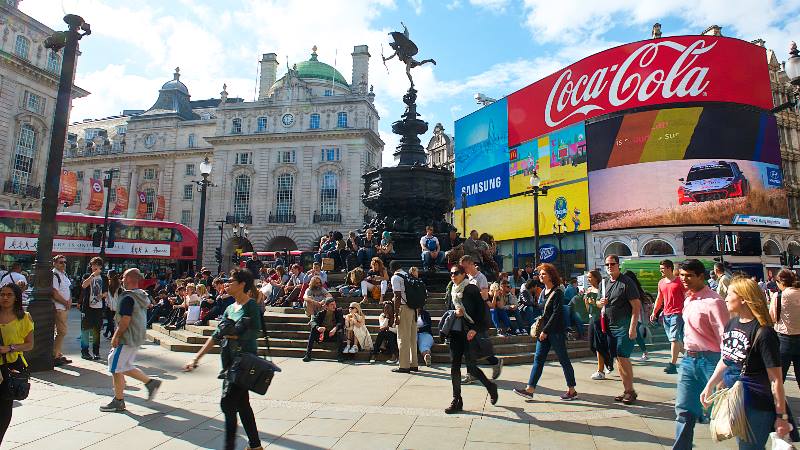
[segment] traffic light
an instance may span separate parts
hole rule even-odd
[[[93,232],[92,237],[92,243],[93,247],[100,247],[102,242],[103,232],[98,230],[98,231]]]
[[[113,248],[115,243],[116,222],[111,222],[110,221],[108,234],[106,238],[106,247],[109,248]]]
[[[790,259],[789,266],[790,269],[796,267],[800,266],[800,256],[792,255],[790,255]]]
[[[222,252],[220,247],[216,247],[215,250],[215,258],[218,263],[220,263],[222,260]]]

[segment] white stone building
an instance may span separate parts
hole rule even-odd
[[[136,192],[145,192],[148,199],[148,219],[155,213],[157,195],[165,196],[166,219],[198,228],[200,196],[193,181],[200,179],[199,164],[207,156],[213,163],[208,194],[203,255],[204,265],[215,267],[214,250],[222,242],[224,268],[230,266],[230,256],[238,250],[312,249],[322,234],[332,229],[346,231],[361,227],[366,211],[360,199],[363,188],[361,174],[380,167],[383,145],[378,132],[378,117],[368,79],[369,53],[366,45],[354,46],[351,84],[333,67],[318,60],[315,47],[309,60],[296,63],[278,80],[279,65],[276,53],[263,54],[258,99],[250,102],[229,98],[224,85],[219,99],[191,101],[188,89],[180,80],[179,70],[160,90],[155,104],[146,111],[125,111],[123,115],[71,124],[65,169],[78,172],[83,192],[81,201],[66,210],[87,212],[88,179],[102,177],[105,170],[120,169],[113,185],[123,184],[130,196],[127,216],[135,216]],[[248,239],[233,234],[241,222],[248,230]],[[228,222],[221,231],[217,222]]]
[[[61,64],[61,55],[44,48],[44,40],[52,34],[53,30],[18,10],[18,0],[1,0],[0,5],[0,180],[2,187],[0,194],[0,208],[35,210],[40,209],[56,101]],[[85,97],[89,92],[73,86],[72,98]]]

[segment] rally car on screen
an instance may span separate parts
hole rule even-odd
[[[699,202],[747,196],[750,190],[750,184],[736,162],[717,161],[694,164],[690,169],[686,178],[679,178],[681,184],[678,189],[678,205],[683,205],[688,203]]]

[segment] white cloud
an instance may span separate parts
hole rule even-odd
[[[416,15],[421,15],[423,11],[423,1],[421,0],[407,0],[409,4],[414,11]]]
[[[446,8],[451,11],[457,9],[461,7],[461,1],[459,0],[452,0],[452,1],[446,4]]]

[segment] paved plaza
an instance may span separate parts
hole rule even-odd
[[[294,358],[275,358],[283,372],[277,375],[266,397],[250,396],[264,446],[273,449],[397,449],[556,449],[653,449],[670,448],[673,431],[673,406],[676,376],[663,373],[666,351],[652,352],[650,362],[635,362],[636,384],[640,399],[636,406],[624,407],[611,399],[622,391],[616,372],[606,381],[588,380],[596,365],[590,357],[574,361],[580,399],[568,403],[557,399],[564,389],[563,376],[557,362],[551,362],[545,369],[535,401],[527,402],[509,391],[527,381],[530,365],[506,366],[499,382],[501,392],[498,404],[492,407],[485,390],[479,385],[465,386],[463,393],[466,413],[450,417],[443,413],[451,398],[449,366],[437,365],[412,375],[390,373],[388,364],[344,363],[316,360],[308,364]],[[0,450],[37,448],[66,450],[83,448],[124,449],[221,449],[224,421],[218,405],[221,382],[215,378],[220,368],[218,355],[207,355],[194,373],[186,374],[179,370],[192,356],[170,352],[156,345],[145,345],[140,352],[139,366],[147,373],[165,381],[154,403],[145,400],[143,385],[134,381],[127,391],[127,414],[101,413],[97,408],[111,396],[111,381],[104,364],[81,360],[75,333],[78,315],[73,310],[69,354],[75,363],[37,376],[29,399],[15,406],[11,425]],[[717,445],[710,440],[707,425],[698,425],[695,443],[699,449],[734,448],[732,440]],[[800,395],[793,377],[787,380],[787,394],[796,400]],[[245,448],[244,431],[240,429],[240,448]],[[103,353],[109,345],[103,341]]]

